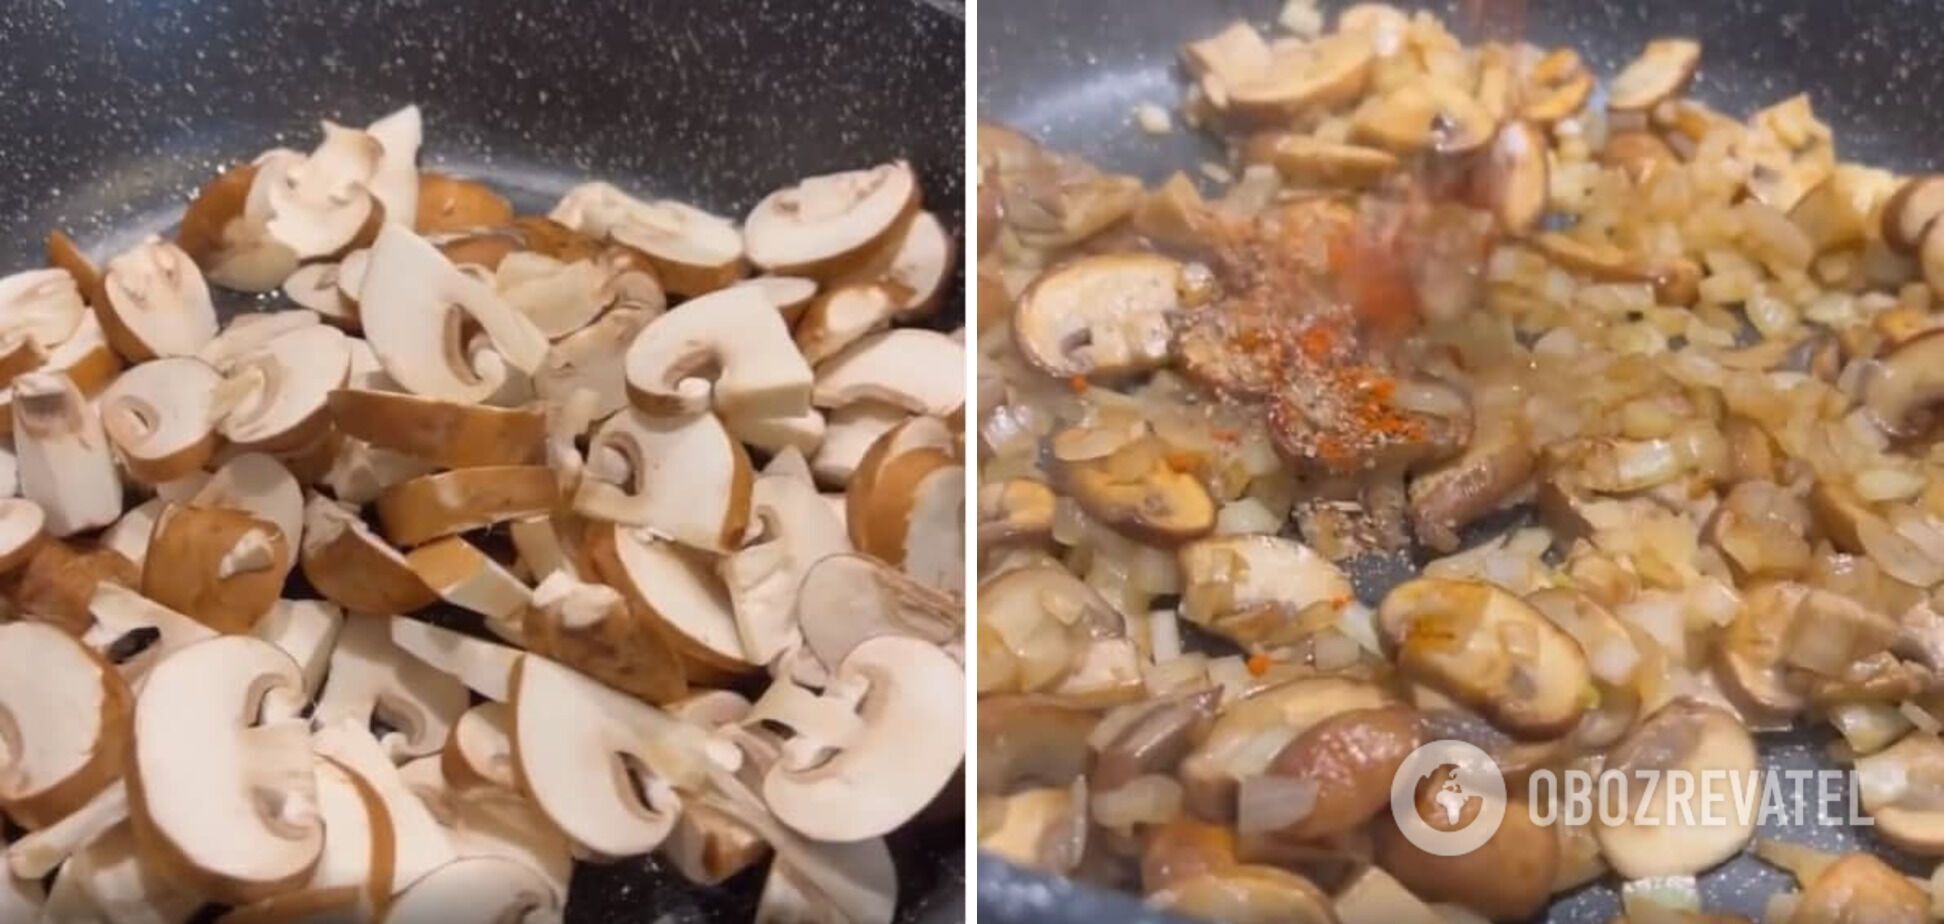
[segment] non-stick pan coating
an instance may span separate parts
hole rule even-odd
[[[196,188],[223,167],[276,145],[314,145],[319,117],[360,124],[411,101],[426,110],[425,164],[492,180],[524,211],[543,210],[570,184],[598,176],[639,192],[670,196],[739,217],[764,193],[806,175],[908,157],[923,176],[925,202],[953,228],[962,227],[964,19],[956,0],[572,0],[463,0],[15,0],[0,7],[0,274],[42,265],[41,242],[49,228],[66,228],[99,260],[170,227]],[[645,859],[578,868],[566,917],[580,922],[749,921],[761,883],[760,873],[700,891]],[[952,816],[893,836],[904,921],[957,921],[963,909],[962,824]],[[956,298],[947,311],[953,325],[964,313]]]
[[[1602,75],[1611,76],[1653,36],[1698,36],[1706,48],[1694,95],[1730,112],[1745,113],[1801,92],[1811,93],[1817,112],[1836,132],[1839,155],[1908,172],[1935,170],[1944,160],[1934,127],[1944,100],[1944,21],[1935,5],[1909,0],[1631,0],[1627,2],[1527,0],[1527,37],[1538,44],[1574,46]],[[1137,173],[1153,182],[1221,151],[1186,129],[1156,139],[1134,128],[1130,111],[1140,102],[1174,105],[1181,93],[1177,52],[1184,41],[1214,33],[1238,17],[1268,27],[1281,5],[1275,0],[983,0],[976,43],[980,114],[1027,131],[1059,150],[1077,152],[1112,170]],[[991,922],[1162,921],[1135,900],[1016,869],[982,856],[978,898],[980,920]],[[1701,879],[1704,907],[1762,919],[1766,896],[1794,885],[1786,875],[1744,855]],[[1819,730],[1762,738],[1765,762],[1777,770],[1829,766],[1822,756],[1829,735]],[[1620,911],[1610,879],[1558,899],[1544,916],[1552,922],[1605,922]],[[1867,830],[1835,824],[1760,830],[1757,836],[1778,836],[1835,850],[1870,849],[1892,855]],[[1352,571],[1362,596],[1372,601],[1413,569],[1410,560],[1359,561]],[[1394,3],[1438,11],[1454,29],[1464,22],[1455,4]],[[1891,856],[1893,864],[1928,877],[1930,864]],[[1346,4],[1324,0],[1326,12]]]

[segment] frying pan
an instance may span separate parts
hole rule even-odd
[[[1571,45],[1604,77],[1616,73],[1652,37],[1673,35],[1699,37],[1707,51],[1692,94],[1730,113],[1743,114],[1805,90],[1812,95],[1818,115],[1835,129],[1840,155],[1908,173],[1937,169],[1941,159],[1926,121],[1944,99],[1944,74],[1924,66],[1944,51],[1944,25],[1932,6],[1907,0],[1832,3],[1815,0],[1551,0],[1528,0],[1526,37],[1545,46]],[[976,41],[980,116],[1018,127],[1057,150],[1079,154],[1108,169],[1140,175],[1151,183],[1207,158],[1223,159],[1219,145],[1184,129],[1156,139],[1134,128],[1129,113],[1143,101],[1171,107],[1181,96],[1178,50],[1185,41],[1212,34],[1238,17],[1268,27],[1281,4],[1267,0],[982,0]],[[977,898],[980,920],[990,922],[1170,921],[1128,897],[1034,873],[982,855]],[[1788,876],[1744,855],[1702,877],[1703,906],[1760,920],[1767,895],[1793,886]],[[1828,850],[1875,850],[1906,871],[1927,876],[1931,869],[1878,843],[1867,829],[1832,822],[1793,828],[1763,827],[1757,837],[1779,836]],[[1621,910],[1610,878],[1557,899],[1541,918],[1554,922],[1604,922]],[[1764,763],[1774,770],[1824,768],[1825,731],[1761,736]],[[1419,554],[1367,557],[1351,562],[1351,576],[1365,602],[1373,603],[1426,559]],[[1456,3],[1391,2],[1438,12],[1453,29],[1466,21]],[[1519,511],[1472,531],[1473,540],[1496,535],[1525,515]],[[1347,5],[1339,0],[1323,0],[1326,13]]]
[[[173,225],[196,188],[225,166],[277,145],[309,148],[321,117],[359,125],[412,101],[426,110],[424,166],[489,179],[523,212],[545,212],[566,187],[590,177],[740,217],[766,192],[809,175],[908,157],[922,176],[925,202],[953,228],[962,227],[964,17],[957,0],[738,0],[729,3],[692,0],[468,0],[462,4],[418,0],[12,0],[0,11],[0,273],[42,266],[41,241],[50,228],[66,228],[99,261]],[[703,891],[645,859],[577,868],[566,918],[581,922],[750,920],[762,882],[760,871]],[[899,866],[901,921],[957,921],[963,910],[963,834],[957,816],[894,834],[891,847]],[[941,322],[955,327],[964,309],[954,300]]]

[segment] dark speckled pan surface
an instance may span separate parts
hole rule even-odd
[[[50,228],[66,228],[98,259],[172,226],[192,192],[221,167],[275,146],[311,147],[319,117],[360,124],[411,101],[426,110],[425,164],[494,181],[524,210],[544,210],[569,184],[595,177],[740,217],[764,193],[803,176],[906,156],[922,173],[926,203],[957,229],[962,219],[964,19],[956,0],[228,0],[7,0],[0,13],[0,274],[41,265],[41,240]],[[591,924],[750,920],[761,874],[700,891],[643,859],[577,869],[567,919]],[[900,872],[902,921],[952,921],[962,917],[964,886],[961,822],[953,813],[891,839]]]
[[[1529,39],[1550,45],[1571,44],[1609,78],[1655,35],[1683,35],[1701,38],[1706,49],[1694,94],[1728,111],[1742,114],[1800,92],[1810,92],[1819,115],[1835,129],[1840,155],[1908,172],[1940,169],[1944,155],[1936,140],[1944,111],[1944,73],[1934,65],[1944,51],[1944,18],[1933,0],[1526,0]],[[1282,4],[1277,0],[981,0],[976,41],[981,115],[1012,124],[1063,150],[1078,152],[1109,168],[1159,180],[1213,153],[1206,141],[1182,130],[1158,140],[1134,129],[1130,111],[1140,102],[1172,106],[1180,97],[1177,53],[1183,41],[1212,34],[1239,17],[1267,27]],[[982,860],[978,896],[980,920],[999,924],[1162,921],[1134,900]],[[1701,877],[1705,907],[1761,920],[1767,895],[1791,886],[1787,876],[1745,855]],[[1793,828],[1764,827],[1757,835],[1806,841],[1829,850],[1879,850],[1906,871],[1927,877],[1935,864],[1897,855],[1875,839],[1868,828],[1835,823]],[[1561,896],[1541,918],[1559,924],[1608,921],[1620,911],[1616,889],[1604,882]],[[1782,770],[1824,767],[1826,735],[1820,732],[1763,737],[1763,761]],[[1358,561],[1352,575],[1362,596],[1372,601],[1413,571],[1412,562],[1385,556]],[[1437,9],[1454,25],[1454,2],[1388,0],[1401,7]],[[1321,0],[1329,12],[1348,4],[1342,0]]]

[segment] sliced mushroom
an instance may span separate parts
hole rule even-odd
[[[915,413],[944,416],[964,405],[964,345],[946,335],[924,329],[900,328],[866,336],[819,365],[811,401],[817,407],[836,408],[864,400],[894,405]]]
[[[93,396],[104,390],[122,372],[122,363],[119,357],[107,344],[95,315],[91,313],[83,316],[74,334],[67,340],[46,353],[42,361],[30,370],[21,370],[9,384],[15,384],[29,373],[45,375],[66,375],[85,396]],[[17,391],[10,387],[0,389],[0,430],[12,430]]]
[[[1699,787],[1688,797],[1699,800],[1712,790],[1731,807],[1740,806],[1737,793],[1758,792],[1756,746],[1750,733],[1732,714],[1713,706],[1686,699],[1671,702],[1649,717],[1609,754],[1604,767],[1633,780],[1639,774],[1686,772]],[[1752,836],[1756,813],[1733,808],[1722,823],[1686,825],[1678,823],[1669,786],[1650,794],[1645,786],[1629,787],[1630,803],[1618,825],[1599,817],[1594,830],[1606,860],[1626,879],[1696,874],[1739,854]],[[1639,804],[1650,796],[1656,800],[1651,806]],[[1649,823],[1635,824],[1644,817]]]
[[[387,225],[374,243],[361,296],[361,314],[365,336],[387,374],[404,389],[422,395],[471,403],[483,401],[503,388],[514,370],[530,375],[540,367],[548,350],[548,340],[530,320],[499,297],[489,285],[458,270],[427,242],[398,225]],[[477,350],[475,340],[466,336],[468,325],[477,327],[490,347]]]
[[[202,469],[217,449],[217,395],[222,379],[215,369],[193,357],[155,359],[127,370],[97,399],[103,427],[131,476],[149,485],[174,480]]]
[[[401,617],[390,619],[390,634],[394,645],[426,664],[457,679],[468,688],[494,702],[510,702],[511,679],[522,650],[466,635],[425,622]]]
[[[620,593],[604,585],[583,582],[564,572],[554,572],[533,591],[531,607],[524,611],[523,633],[528,650],[579,671],[615,689],[656,704],[672,702],[687,693],[686,673],[680,656],[660,628],[631,609]]]
[[[1420,736],[1417,714],[1405,707],[1393,706],[1376,709],[1353,710],[1333,716],[1310,727],[1278,752],[1266,771],[1271,776],[1311,781],[1316,785],[1311,809],[1301,817],[1276,829],[1277,836],[1308,840],[1348,833],[1390,805],[1389,783],[1409,755],[1419,746]]]
[[[30,343],[46,349],[66,341],[74,332],[88,308],[76,277],[62,267],[20,272],[0,279],[0,329],[0,341]]]
[[[589,450],[590,463],[573,498],[573,510],[589,518],[643,528],[698,549],[717,552],[733,549],[741,542],[750,512],[752,473],[747,454],[716,417],[708,413],[662,418],[631,409],[610,418],[593,436]]]
[[[744,274],[744,237],[729,220],[673,200],[641,201],[608,183],[592,182],[571,189],[548,216],[555,221],[589,235],[611,238],[648,256],[667,291],[684,296],[698,296],[729,285]]]
[[[608,288],[611,274],[606,267],[591,259],[566,261],[532,251],[519,251],[507,255],[496,266],[494,280],[497,291],[508,303],[528,317],[549,338],[563,337],[590,324],[613,300],[615,294]]]
[[[202,274],[190,257],[175,245],[156,239],[151,239],[108,262],[104,283],[106,302],[98,314],[109,344],[121,355],[135,362],[162,356],[186,356],[193,355],[217,334],[215,307]]]
[[[1805,886],[1788,920],[1797,924],[1834,924],[1846,921],[1867,921],[1873,924],[1918,924],[1934,917],[1932,899],[1912,879],[1875,856],[1856,852],[1837,859]]]
[[[1600,162],[1607,167],[1621,169],[1638,185],[1642,185],[1657,172],[1679,163],[1679,157],[1660,136],[1649,131],[1627,131],[1611,135],[1600,153]]]
[[[225,412],[219,427],[225,438],[240,448],[282,452],[309,445],[324,435],[331,422],[325,402],[332,391],[344,386],[350,371],[350,354],[346,336],[335,328],[315,324],[279,334],[257,349],[245,352],[217,368],[225,375]]]
[[[386,489],[377,500],[378,517],[388,541],[400,546],[413,546],[438,538],[550,511],[556,500],[554,472],[543,466],[487,466],[456,470],[415,478]]]
[[[1409,506],[1414,536],[1422,543],[1440,551],[1456,551],[1460,543],[1459,530],[1495,510],[1517,494],[1532,476],[1536,460],[1532,445],[1522,428],[1484,414],[1474,418],[1474,432],[1464,452],[1453,460],[1415,476],[1408,488]]]
[[[1212,871],[1150,894],[1146,900],[1155,907],[1189,917],[1245,924],[1267,924],[1287,922],[1294,924],[1337,924],[1328,895],[1303,876],[1277,867],[1264,865],[1239,864]]]
[[[455,468],[526,464],[539,460],[545,431],[545,417],[535,408],[496,408],[442,399],[366,389],[338,389],[329,396],[331,416],[343,433],[381,448],[401,452],[437,465]]]
[[[1125,636],[1125,620],[1094,589],[1059,565],[1038,563],[1002,572],[984,581],[978,589],[980,692],[1051,692],[1077,673],[1089,641]]]
[[[78,637],[86,633],[91,623],[89,605],[98,585],[106,583],[130,588],[139,583],[139,572],[126,558],[110,549],[78,547],[57,539],[48,539],[37,544],[10,595],[15,608],[33,621],[50,623]]]
[[[867,455],[868,476],[854,478],[846,494],[846,524],[853,546],[944,589],[957,585],[949,573],[956,570],[948,559],[959,556],[953,545],[961,531],[963,503],[963,467],[942,449],[926,447],[900,453],[886,452],[874,466]],[[879,441],[887,444],[896,442],[899,435],[893,431]]]
[[[345,620],[345,613],[341,607],[327,602],[308,600],[279,600],[253,630],[256,637],[272,643],[296,662],[304,679],[304,694],[307,699],[314,697],[319,690]],[[99,614],[102,595],[98,592],[94,610]]]
[[[1100,719],[1099,714],[1032,696],[997,696],[980,699],[977,707],[978,791],[981,797],[1019,792],[1025,786],[1054,787],[1048,791],[1070,794],[1070,784],[1085,773],[1093,756],[1088,740]]]
[[[279,181],[283,171],[302,154],[280,149],[266,153],[255,162],[231,166],[205,184],[184,211],[176,243],[198,263],[217,284],[244,291],[265,292],[276,288],[297,267],[298,257],[289,248],[269,236],[263,225],[268,217],[267,187],[273,177]]]
[[[848,484],[871,448],[884,433],[912,418],[911,414],[902,408],[871,401],[862,401],[831,409],[826,418],[826,432],[811,458],[812,471],[821,485],[841,487]]]
[[[805,361],[816,365],[865,335],[888,326],[901,307],[901,301],[889,287],[875,283],[852,283],[822,292],[811,304],[794,329],[795,341]]]
[[[1118,254],[1084,257],[1041,275],[1021,294],[1013,314],[1014,341],[1024,358],[1051,377],[1117,376],[1153,369],[1168,361],[1172,343],[1171,318],[1182,310],[1183,267],[1167,257],[1144,254]]]
[[[372,914],[391,897],[396,838],[379,797],[362,778],[331,760],[319,757],[314,764],[318,813],[325,830],[323,850],[310,878],[299,891],[265,900],[251,908],[266,913],[265,922],[282,919],[273,912],[292,912],[287,904],[272,908],[270,903],[298,901],[297,896],[312,896],[309,904],[330,913]]]
[[[37,372],[19,377],[12,386],[15,440],[18,456],[21,495],[42,507],[48,534],[63,537],[110,524],[121,514],[122,486],[100,418],[69,376]]]
[[[1592,680],[1589,665],[1578,643],[1529,604],[1501,588],[1487,583],[1424,578],[1394,588],[1384,599],[1377,618],[1382,631],[1396,649],[1398,669],[1406,676],[1429,684],[1479,712],[1507,733],[1530,738],[1556,737],[1572,729],[1586,707],[1585,691]]]
[[[809,407],[812,374],[773,306],[757,290],[734,287],[690,300],[649,322],[628,348],[625,362],[629,396],[644,411],[657,414],[694,413],[712,408],[723,414],[778,416],[798,415]]]
[[[374,224],[383,220],[383,209],[368,187],[384,154],[382,142],[363,130],[322,122],[323,139],[310,155],[296,159],[264,190],[270,212],[265,227],[268,235],[291,249],[301,259],[335,256],[369,239]]]
[[[195,354],[196,358],[216,369],[226,368],[244,355],[259,350],[277,337],[303,328],[319,326],[320,320],[313,312],[298,310],[241,314],[233,319]],[[376,361],[363,341],[351,340],[346,342],[355,354],[361,349],[375,366]]]
[[[275,524],[293,551],[299,547],[304,523],[304,501],[301,487],[287,468],[273,457],[259,453],[246,453],[232,458],[189,494],[188,503],[195,506],[231,509],[246,512]],[[169,491],[158,488],[159,493],[169,496]]]
[[[1047,786],[1020,791],[1003,796],[995,795],[982,797],[980,804],[979,850],[1018,866],[1063,876],[1072,873],[1082,858],[1088,829],[1087,808],[1083,801],[1076,800],[1076,788],[1069,786]]]
[[[102,919],[113,924],[152,922],[156,924],[183,924],[205,903],[203,898],[165,878],[150,864],[144,864],[130,825],[123,821],[98,835],[70,857],[61,867],[60,878],[71,879]]]
[[[1521,118],[1543,125],[1550,125],[1573,116],[1583,108],[1594,88],[1594,77],[1584,66],[1578,54],[1570,48],[1560,48],[1544,56],[1526,72],[1519,114]]]
[[[532,591],[515,575],[462,537],[449,536],[423,545],[406,554],[406,562],[416,576],[445,602],[485,616],[487,628],[500,637],[518,643],[523,640],[522,616],[533,602]]]
[[[538,872],[523,864],[500,857],[482,856],[455,860],[428,873],[397,896],[381,920],[389,924],[426,924],[454,920],[501,921],[536,921],[557,913],[558,901],[550,885]]]
[[[220,633],[248,633],[276,602],[294,560],[293,552],[275,524],[237,510],[171,504],[158,517],[145,559],[141,593],[158,603],[192,617]]]
[[[815,176],[769,194],[754,207],[743,223],[744,246],[751,262],[772,273],[828,279],[856,266],[907,224],[919,205],[918,177],[907,162],[897,161],[866,169]]]
[[[786,678],[779,678],[752,708],[749,721],[771,721],[791,729],[796,735],[785,743],[783,756],[764,778],[763,798],[780,821],[812,839],[850,842],[880,836],[900,826],[928,803],[953,776],[964,753],[963,673],[956,661],[932,644],[915,639],[881,635],[857,645],[840,664],[823,699],[816,698]]]
[[[684,802],[677,791],[697,785],[706,773],[706,732],[544,658],[528,655],[516,667],[511,700],[516,778],[540,810],[587,855],[606,859],[634,856],[657,848],[669,834]]]
[[[978,495],[978,542],[981,549],[991,549],[1010,544],[1031,544],[1050,539],[1058,496],[1045,482],[1037,479],[1020,477],[983,485]]]
[[[617,308],[608,312],[591,324],[555,343],[542,366],[533,376],[534,389],[539,396],[559,405],[579,390],[587,390],[597,396],[591,412],[595,419],[604,418],[629,405],[625,358],[628,348],[653,316],[643,311]]]
[[[1511,234],[1524,234],[1536,227],[1545,212],[1550,191],[1550,177],[1545,136],[1539,129],[1527,122],[1509,120],[1500,127],[1489,151],[1479,180],[1484,201],[1490,205],[1502,229]]]
[[[509,791],[517,791],[512,754],[512,712],[505,703],[488,701],[469,708],[456,722],[439,758],[442,776],[455,790],[481,786],[496,786]]]
[[[898,293],[898,316],[901,321],[930,316],[938,309],[957,260],[956,238],[934,213],[921,211],[914,215],[897,238],[886,242],[853,278],[875,280]],[[779,290],[771,294],[787,318],[791,312],[785,305],[790,295]],[[767,277],[773,280],[787,280],[797,277]]]
[[[844,528],[808,480],[768,474],[756,479],[750,497],[751,539],[716,563],[731,600],[744,653],[754,663],[771,664],[782,652],[799,644],[799,594],[806,572],[825,558],[852,550]]]
[[[912,580],[868,556],[848,554],[820,558],[805,569],[796,596],[796,613],[806,647],[826,668],[834,670],[859,643],[880,635],[910,636],[943,646],[963,638],[964,607],[950,596]]]
[[[1907,179],[1883,206],[1881,233],[1885,242],[1900,253],[1915,254],[1938,217],[1944,214],[1944,175],[1926,174]]]
[[[1178,551],[1183,580],[1181,615],[1194,624],[1247,645],[1287,644],[1296,640],[1284,631],[1294,627],[1300,635],[1314,630],[1301,627],[1320,612],[1326,625],[1333,625],[1342,608],[1354,600],[1354,591],[1342,571],[1304,544],[1274,535],[1215,536],[1188,543]]]
[[[1211,40],[1189,44],[1186,56],[1191,70],[1196,73],[1203,91],[1217,108],[1252,121],[1280,121],[1305,113],[1341,106],[1362,94],[1369,80],[1375,56],[1369,40],[1357,35],[1330,35],[1309,43],[1265,43],[1251,27],[1239,22]]]
[[[277,648],[252,637],[222,637],[194,643],[156,664],[135,706],[128,772],[130,813],[145,856],[170,876],[219,901],[242,905],[289,889],[308,879],[322,851],[323,827],[315,813],[316,789],[305,721],[283,709],[302,700],[302,677],[296,664]]]
[[[566,900],[573,869],[572,846],[527,797],[510,788],[487,787],[455,788],[445,779],[440,760],[428,756],[400,767],[399,776],[446,830],[457,859],[485,857],[508,860],[541,876],[556,907]],[[510,748],[510,738],[500,742]],[[510,751],[501,756],[510,761]]]
[[[35,622],[0,624],[0,714],[8,718],[7,748],[0,756],[0,805],[12,819],[31,829],[45,828],[87,804],[121,774],[133,697],[119,674],[105,661],[73,637],[52,626]]]
[[[438,597],[412,569],[406,558],[374,534],[353,510],[320,495],[312,497],[305,509],[305,522],[300,560],[306,580],[323,596],[354,612],[377,614],[409,613],[430,605]]]
[[[1558,840],[1553,831],[1537,823],[1523,794],[1515,794],[1505,802],[1503,820],[1485,843],[1472,851],[1448,857],[1427,852],[1407,838],[1387,812],[1375,827],[1376,863],[1421,899],[1437,902],[1452,902],[1497,920],[1523,920],[1544,908],[1558,864]],[[1473,823],[1465,815],[1489,797],[1472,794],[1456,819],[1451,818],[1450,802],[1438,801],[1450,770],[1442,768],[1419,781],[1413,805],[1421,820],[1437,830],[1451,831]]]
[[[623,593],[638,618],[645,618],[667,633],[686,663],[691,681],[705,683],[747,673],[754,667],[741,644],[729,595],[709,562],[676,544],[613,524],[591,524],[583,548],[601,581]]]
[[[1294,182],[1325,187],[1371,187],[1398,170],[1401,162],[1396,156],[1382,149],[1321,140],[1305,135],[1277,133],[1261,137],[1258,156],[1275,167],[1284,178]],[[1257,151],[1258,142],[1251,141],[1251,151]]]
[[[300,267],[285,280],[283,288],[286,299],[315,313],[320,319],[343,328],[355,330],[360,324],[356,300],[344,294],[340,265],[329,263],[312,263]],[[363,255],[369,251],[358,251]]]
[[[1702,49],[1699,42],[1683,38],[1663,38],[1648,42],[1640,55],[1617,75],[1608,88],[1608,107],[1616,112],[1634,112],[1648,110],[1683,92],[1698,70]]]
[[[466,690],[456,678],[418,660],[390,640],[390,617],[355,614],[347,618],[331,654],[327,680],[312,715],[319,727],[349,718],[363,728],[376,716],[392,729],[379,744],[395,759],[432,755],[444,747],[453,724],[467,707]]]
[[[1176,460],[1161,439],[1150,437],[1130,442],[1099,458],[1056,462],[1055,479],[1091,517],[1138,541],[1167,548],[1207,535],[1215,526],[1216,507],[1197,472],[1176,468]],[[1055,439],[1074,433],[1070,430]]]
[[[329,760],[360,783],[373,799],[367,805],[375,824],[390,831],[392,845],[387,896],[457,858],[453,836],[412,789],[384,746],[374,737],[365,720],[347,717],[321,723],[310,739],[311,748],[317,756]]]
[[[411,222],[396,219],[421,234],[429,234],[501,227],[514,220],[514,210],[508,201],[483,182],[432,172],[420,172],[418,176],[415,215]]]
[[[1920,856],[1944,856],[1944,818],[1935,807],[1939,767],[1944,767],[1944,743],[1927,734],[1909,734],[1887,749],[1856,759],[1857,781],[1863,807],[1872,817],[1877,834],[1890,844]]]
[[[819,292],[820,287],[816,280],[794,276],[765,276],[755,277],[735,284],[741,286],[748,286],[762,292],[771,302],[782,316],[786,324],[794,327]]]
[[[1752,718],[1787,723],[1807,705],[1807,697],[1788,679],[1783,647],[1809,588],[1790,583],[1768,582],[1747,590],[1740,610],[1724,632],[1714,655],[1715,676],[1740,710]]]
[[[1329,717],[1355,710],[1380,708],[1396,703],[1390,694],[1375,684],[1340,678],[1307,678],[1264,689],[1228,705],[1218,717],[1207,736],[1183,762],[1180,770],[1189,809],[1200,818],[1223,821],[1235,819],[1238,781],[1263,774],[1287,744]]]
[[[814,452],[823,439],[825,428],[824,415],[820,412],[811,408],[799,414],[785,417],[731,416],[724,419],[724,423],[736,440],[758,451],[775,454],[788,450],[800,452]]]
[[[1944,330],[1917,335],[1899,344],[1883,357],[1865,383],[1864,404],[1874,422],[1888,433],[1897,436],[1908,436],[1923,432],[1931,420],[1930,406],[1944,399],[1944,377],[1938,376],[1938,362],[1944,362]]]

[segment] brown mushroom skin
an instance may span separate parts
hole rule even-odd
[[[643,617],[623,600],[617,600],[615,610],[586,630],[564,626],[561,613],[536,606],[527,608],[523,621],[524,642],[531,653],[563,663],[615,689],[657,705],[673,702],[688,694],[685,666],[674,645],[658,625]]]
[[[1550,827],[1537,824],[1523,795],[1509,795],[1503,821],[1495,833],[1480,848],[1459,856],[1445,857],[1427,853],[1408,840],[1388,813],[1381,814],[1374,830],[1376,862],[1411,891],[1426,902],[1455,902],[1495,920],[1523,920],[1537,913],[1547,902],[1559,860],[1559,841]],[[1478,809],[1469,805],[1456,826],[1446,824],[1443,810],[1432,802],[1448,771],[1441,769],[1419,783],[1416,805],[1420,818],[1438,830],[1456,830],[1471,822]]]
[[[1066,786],[1085,772],[1091,755],[1087,739],[1100,718],[1097,712],[1030,695],[1000,695],[981,698],[977,708],[978,762],[978,791],[982,794],[1007,794],[1025,786]]]
[[[185,210],[176,237],[176,244],[206,272],[211,268],[210,260],[224,248],[223,232],[232,221],[241,215],[258,170],[255,163],[241,163],[229,167],[205,184]],[[89,297],[91,305],[101,305]]]
[[[141,595],[193,618],[222,634],[247,633],[275,605],[293,561],[293,553],[278,525],[237,510],[170,505],[157,518],[142,571]],[[253,533],[266,543],[272,560],[265,566],[220,578],[222,561],[238,543]]]
[[[1507,428],[1487,439],[1475,439],[1461,456],[1442,466],[1422,473],[1409,485],[1409,507],[1414,533],[1420,542],[1442,552],[1456,551],[1460,543],[1459,530],[1494,510],[1530,479],[1535,467],[1535,454],[1525,436],[1514,428]]]
[[[25,798],[0,804],[8,816],[24,828],[38,830],[52,825],[83,807],[123,774],[123,766],[132,740],[132,712],[135,696],[120,673],[91,649],[84,647],[89,658],[97,662],[103,682],[102,722],[100,739],[90,759],[59,784]]]
[[[455,470],[416,478],[388,487],[376,501],[379,520],[387,539],[399,546],[415,546],[431,540],[508,520],[547,513],[557,504],[557,485],[555,473],[545,466],[490,466]]]
[[[1831,864],[1804,889],[1788,924],[1919,924],[1929,920],[1930,901],[1927,895],[1906,877],[1873,855],[1860,853],[1846,856]]]
[[[522,465],[539,461],[546,432],[545,416],[536,408],[501,408],[427,399],[401,393],[356,389],[338,389],[329,394],[330,415],[342,432],[378,447],[394,450],[443,466],[458,468],[493,465]]]
[[[1096,756],[1089,774],[1089,791],[1095,793],[1107,792],[1120,788],[1140,776],[1150,774],[1171,774],[1180,761],[1196,746],[1211,724],[1220,698],[1220,690],[1210,689],[1185,696],[1142,705],[1143,713],[1105,743]]]
[[[1272,761],[1266,773],[1293,778],[1311,780],[1318,784],[1313,807],[1307,816],[1274,832],[1283,837],[1302,840],[1331,837],[1352,831],[1389,805],[1390,783],[1405,759],[1421,744],[1418,716],[1408,707],[1393,706],[1374,709],[1360,709],[1338,714],[1313,726],[1283,748]]]
[[[421,235],[499,226],[510,223],[515,215],[510,203],[484,183],[433,172],[421,172],[419,178],[418,208],[414,230]]]
[[[51,538],[38,543],[24,570],[17,575],[8,595],[14,605],[27,619],[49,623],[78,638],[92,626],[94,620],[89,608],[96,587],[103,582],[135,589],[140,581],[140,570],[126,557],[112,549],[87,547]]]

